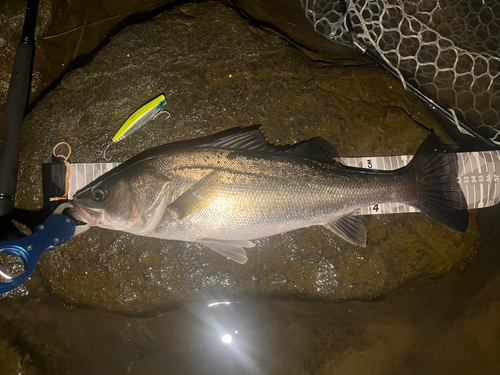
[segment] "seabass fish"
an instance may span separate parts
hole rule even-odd
[[[315,138],[290,146],[273,146],[266,142],[257,126],[236,129],[193,141],[179,142],[145,151],[109,172],[76,193],[73,202],[77,218],[100,227],[164,239],[199,242],[241,264],[247,261],[245,249],[254,246],[252,240],[315,225],[322,225],[352,244],[364,246],[367,240],[362,217],[353,215],[354,210],[361,207],[388,202],[404,203],[415,207],[446,226],[464,232],[469,224],[464,195],[457,181],[457,163],[455,154],[442,152],[443,148],[434,134],[430,135],[407,166],[395,171],[377,171],[345,167],[339,160],[334,147],[321,138]]]

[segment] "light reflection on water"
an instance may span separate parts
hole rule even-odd
[[[221,305],[228,305],[232,303],[232,302],[227,301],[224,301],[220,302],[214,302],[207,305],[209,307],[211,307]]]
[[[221,342],[225,343],[226,344],[231,344],[232,342],[232,335],[230,334],[225,334],[221,336]]]

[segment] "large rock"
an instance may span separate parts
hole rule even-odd
[[[330,63],[313,61],[303,52],[280,37],[252,26],[234,11],[219,2],[184,5],[162,14],[147,23],[129,26],[100,51],[90,64],[67,75],[58,87],[46,96],[25,120],[22,144],[22,160],[17,206],[35,210],[41,206],[41,164],[49,161],[53,145],[62,140],[73,146],[72,162],[102,162],[96,154],[135,109],[161,92],[165,93],[171,118],[161,116],[110,150],[114,160],[124,160],[152,146],[211,134],[229,128],[261,123],[270,142],[281,145],[320,135],[333,144],[343,156],[413,154],[429,132],[420,123],[445,135],[429,115],[426,108],[401,88],[398,82],[374,66],[338,66]],[[441,278],[463,268],[472,257],[478,238],[478,227],[473,217],[467,233],[454,232],[420,214],[371,217],[366,219],[368,243],[366,248],[351,246],[321,227],[309,228],[257,241],[257,246],[249,251],[249,262],[242,266],[227,260],[198,244],[151,239],[95,228],[43,257],[38,269],[48,290],[70,303],[135,314],[172,308],[214,291],[233,298],[246,296],[327,300],[370,298],[390,293],[424,279]]]
[[[5,106],[17,46],[21,39],[26,9],[26,1],[2,1],[0,4],[0,137],[2,137]],[[57,6],[55,1],[51,0],[41,0],[39,6],[35,36],[38,40],[48,29],[50,24],[54,18]],[[47,68],[37,60],[34,64],[31,85],[31,99],[43,90],[48,84],[46,75],[41,71]]]
[[[335,61],[335,64],[341,66],[370,64],[371,60],[356,49],[348,47],[342,44],[333,42],[314,30],[313,26],[305,14],[305,11],[301,4],[304,1],[277,1],[255,0],[226,0],[230,3],[243,14],[254,22],[260,24],[268,26],[284,35],[295,44],[307,47],[302,50],[310,55],[312,59]]]
[[[41,0],[38,9],[37,25],[35,31],[36,47],[31,86],[30,103],[34,102],[50,84],[54,84],[70,68],[81,65],[84,60],[98,49],[105,39],[109,38],[128,22],[145,20],[151,17],[151,13],[161,6],[165,7],[174,0],[154,0],[145,5],[143,0],[130,0],[125,3],[118,3],[111,0],[102,0],[97,3],[84,2],[77,0],[67,0],[63,2],[55,0]],[[3,121],[5,100],[7,95],[16,49],[21,37],[26,9],[26,1],[4,0],[0,4],[0,125]]]
[[[21,39],[26,9],[26,2],[22,1],[4,1],[0,3],[0,108],[4,105],[7,93],[15,55],[17,46]],[[38,39],[47,31],[55,15],[56,9],[55,2],[50,0],[42,0],[39,7],[37,20],[36,33],[35,37]],[[41,65],[35,66],[32,82],[32,90],[36,91],[42,83]]]

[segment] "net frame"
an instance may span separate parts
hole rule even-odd
[[[354,47],[380,61],[399,78],[406,89],[412,89],[435,108],[439,109],[464,133],[468,133],[484,140],[490,145],[500,145],[500,56],[500,4],[499,0],[480,0],[447,2],[440,0],[301,0],[306,16],[313,25],[315,30],[332,41]]]

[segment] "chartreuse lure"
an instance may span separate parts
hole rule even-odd
[[[127,119],[114,136],[97,154],[102,154],[104,159],[108,161],[112,159],[107,157],[106,156],[106,152],[111,145],[119,142],[141,128],[148,122],[155,119],[158,116],[163,113],[169,114],[167,118],[171,117],[168,112],[163,110],[166,104],[166,100],[165,95],[161,94],[141,107],[136,111]]]

